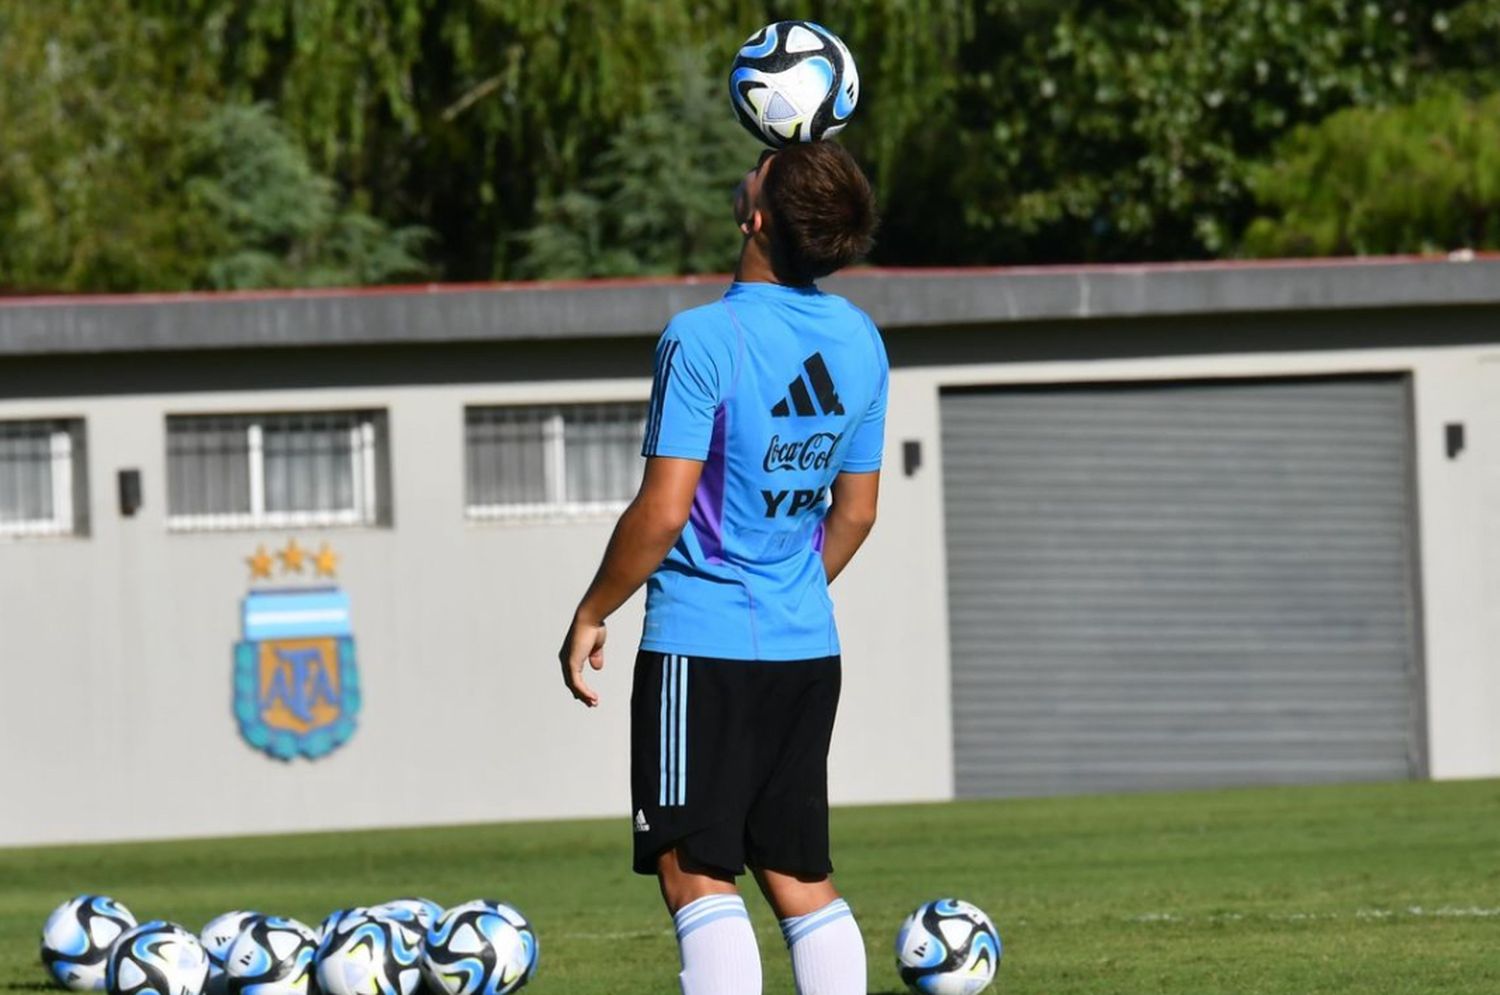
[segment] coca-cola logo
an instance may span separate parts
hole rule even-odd
[[[799,440],[783,441],[779,435],[772,437],[763,462],[763,469],[768,473],[783,470],[809,471],[826,469],[831,463],[838,446],[842,439],[842,433],[821,432]]]

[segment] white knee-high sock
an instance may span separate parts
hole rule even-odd
[[[756,939],[742,898],[737,895],[712,895],[697,900],[682,908],[674,917],[682,964],[680,978],[683,995],[762,995],[762,970]]]
[[[858,926],[846,902],[838,899],[807,915],[781,920],[781,927],[790,951],[798,995],[867,995],[867,969],[864,942]]]

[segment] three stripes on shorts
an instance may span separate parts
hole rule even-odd
[[[663,807],[679,807],[686,804],[688,676],[688,658],[666,654],[663,658],[660,712],[660,772],[659,805]]]

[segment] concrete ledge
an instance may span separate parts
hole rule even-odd
[[[673,312],[713,300],[722,292],[727,276],[682,279],[428,287],[270,293],[73,297],[0,300],[0,356],[521,340],[568,340],[655,335]],[[1456,261],[1409,258],[1148,265],[1111,267],[943,270],[862,270],[826,281],[826,289],[846,295],[870,313],[883,329],[1183,315],[1500,305],[1500,256]]]

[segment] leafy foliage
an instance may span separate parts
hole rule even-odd
[[[237,99],[269,101],[309,151],[314,167],[334,177],[379,216],[401,224],[416,221],[435,231],[431,258],[449,279],[475,279],[551,271],[527,253],[552,251],[523,232],[575,218],[585,224],[601,158],[623,131],[648,137],[637,119],[659,103],[662,86],[673,87],[683,53],[706,52],[709,65],[724,68],[741,41],[770,17],[821,17],[835,24],[859,53],[866,76],[889,84],[868,86],[861,114],[883,119],[852,142],[880,162],[895,162],[908,138],[926,129],[951,86],[947,66],[965,23],[968,0],[873,0],[855,5],[834,0],[780,4],[773,13],[745,0],[621,0],[607,4],[575,0],[144,0],[141,6],[179,26],[174,51],[205,53],[224,92]],[[728,142],[703,155],[711,160],[745,146],[737,132],[718,126],[728,112],[720,89],[713,128],[656,128],[649,136],[666,144],[643,157],[653,166],[703,143]],[[568,250],[557,246],[562,273],[577,271]],[[651,249],[633,242],[622,254],[641,260]],[[585,244],[592,233],[578,232],[574,240]]]
[[[725,107],[721,73],[737,45],[767,18],[812,17],[837,29],[858,56],[864,86],[857,120],[841,138],[871,170],[885,219],[873,261],[900,265],[1190,258],[1234,253],[1257,210],[1250,183],[1287,134],[1345,109],[1411,104],[1435,86],[1476,94],[1500,90],[1500,0],[1147,0],[1124,6],[1077,0],[797,0],[767,6],[742,0],[351,0],[54,0],[0,3],[0,288],[124,289],[404,278],[417,258],[439,279],[721,270],[735,238],[723,201],[753,155]],[[327,210],[318,234],[295,228],[313,217],[244,223],[244,212],[272,211],[312,190]],[[268,144],[242,143],[253,164],[203,149],[267,128]],[[255,106],[275,122],[251,122],[243,108]],[[241,172],[259,170],[253,196]],[[701,59],[684,71],[683,52]]]
[[[676,79],[658,87],[644,111],[623,123],[579,189],[543,198],[539,206],[540,223],[522,235],[528,249],[519,268],[521,275],[560,277],[611,276],[729,271],[734,267],[742,240],[731,219],[730,194],[760,147],[725,110],[717,82],[704,69],[702,61],[684,52]]]
[[[334,182],[314,172],[301,149],[263,105],[242,106],[229,103],[186,132],[180,161],[188,214],[199,237],[196,255],[202,271],[195,282],[219,289],[298,285],[317,286],[377,283],[421,274],[423,267],[418,254],[426,232],[414,226],[394,231],[360,211],[339,208]]]
[[[1339,0],[1146,0],[1123,17],[1119,8],[1078,0],[1044,4],[1022,0],[991,0],[983,5],[974,38],[964,51],[961,148],[946,196],[961,205],[961,224],[975,239],[964,251],[999,260],[1135,259],[1209,256],[1229,249],[1248,212],[1247,166],[1291,126],[1319,119],[1338,108],[1388,101],[1410,91],[1417,66],[1431,57],[1436,29],[1426,10],[1451,4]]]
[[[341,205],[337,186],[310,166],[305,151],[265,107],[209,101],[214,86],[203,68],[170,64],[169,33],[160,22],[136,16],[126,0],[67,0],[63,3],[0,7],[0,119],[6,123],[0,174],[0,285],[22,290],[89,291],[167,290],[365,283],[421,274],[421,228],[391,229],[366,213]]]
[[[1441,92],[1404,107],[1347,109],[1317,125],[1297,129],[1280,145],[1271,161],[1250,174],[1257,198],[1271,213],[1256,219],[1247,232],[1244,251],[1252,255],[1332,255],[1500,248],[1500,95],[1476,101],[1454,92]]]
[[[182,220],[170,203],[169,181],[161,172],[160,150],[172,143],[176,121],[199,111],[190,86],[166,88],[157,76],[158,41],[147,24],[133,17],[125,0],[59,0],[55,4],[0,4],[0,237],[0,286],[37,290],[120,290],[151,286],[174,290],[185,285],[173,262]]]

